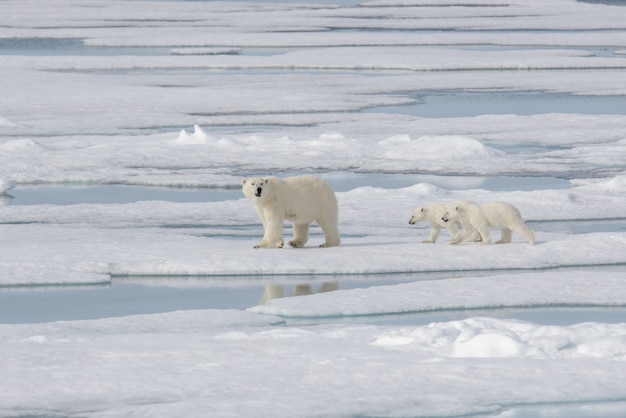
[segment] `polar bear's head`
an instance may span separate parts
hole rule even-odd
[[[422,207],[414,210],[410,219],[408,223],[412,225],[416,223],[427,219],[427,208]]]
[[[272,187],[273,182],[273,178],[269,177],[270,178],[258,178],[242,179],[242,190],[245,196],[251,200],[257,202],[261,202],[265,200],[270,194]]]
[[[463,210],[463,206],[461,205],[454,205],[449,207],[448,207],[444,214],[442,216],[441,220],[447,223],[448,222],[454,221],[456,220],[460,217]]]

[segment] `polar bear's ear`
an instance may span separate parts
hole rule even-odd
[[[457,213],[461,211],[461,206],[457,206],[456,205],[455,210]]]
[[[241,179],[241,184],[244,185],[246,184],[247,179],[243,178],[245,179]]]

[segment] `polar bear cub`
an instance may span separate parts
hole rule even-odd
[[[492,202],[480,206],[476,204],[469,204],[461,202],[456,202],[449,205],[446,212],[442,217],[443,222],[447,222],[460,221],[463,226],[461,230],[448,242],[451,244],[457,244],[469,235],[475,230],[480,234],[482,243],[486,245],[490,243],[490,229],[501,229],[501,239],[495,243],[507,243],[511,242],[512,230],[523,236],[532,246],[535,242],[534,233],[526,227],[518,209],[509,203],[503,202]]]
[[[338,206],[335,194],[326,182],[314,176],[305,175],[281,179],[273,177],[242,179],[242,190],[245,196],[252,201],[264,227],[264,233],[263,240],[253,248],[282,248],[284,244],[283,237],[283,224],[286,219],[293,224],[294,238],[288,243],[293,247],[302,247],[307,243],[310,224],[315,221],[321,228],[325,236],[325,243],[319,247],[328,247],[340,245],[340,239],[338,229]]]
[[[445,227],[453,238],[457,234],[462,224],[458,221],[454,221],[446,222],[442,219],[447,210],[447,205],[443,204],[433,204],[433,205],[417,208],[413,212],[409,222],[412,225],[422,221],[428,221],[431,228],[429,238],[421,242],[426,243],[435,243],[443,226]],[[480,236],[475,232],[470,238],[470,240],[480,240]],[[470,201],[461,201],[470,204],[474,203]]]

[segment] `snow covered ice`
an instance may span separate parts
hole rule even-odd
[[[18,309],[0,305],[0,416],[108,417],[143,416],[355,416],[624,417],[626,407],[626,6],[576,1],[440,1],[402,0],[293,2],[286,0],[252,2],[3,0],[0,23],[0,300],[33,304]],[[339,199],[341,247],[317,249],[324,236],[316,226],[305,249],[253,250],[264,232],[252,205],[239,190],[241,177],[313,173],[330,182]],[[423,244],[429,225],[407,223],[415,207],[458,200],[506,201],[518,207],[538,242],[532,247],[514,233],[512,244],[481,246],[472,242],[450,247],[445,229],[436,244]],[[167,297],[181,299],[184,309],[170,309],[122,296],[139,314],[94,310],[83,301],[83,313],[55,303],[58,293],[106,303],[108,291],[127,286],[165,289]],[[243,306],[214,307],[224,288],[257,298]],[[185,296],[197,291],[209,294],[204,307],[185,305]],[[27,309],[39,311],[38,321],[19,316]]]

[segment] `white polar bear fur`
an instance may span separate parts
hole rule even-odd
[[[442,219],[447,209],[447,205],[443,204],[433,204],[433,205],[417,208],[413,212],[409,222],[412,225],[422,221],[428,221],[431,227],[429,238],[421,242],[426,243],[435,243],[443,226],[447,229],[453,238],[458,233],[461,223],[457,221],[446,222]],[[480,240],[479,236],[476,234],[469,239],[476,240]],[[466,203],[471,204],[471,201],[465,201]]]
[[[307,243],[310,224],[315,221],[321,228],[325,236],[325,243],[319,247],[328,247],[340,245],[340,239],[338,229],[338,206],[335,194],[326,182],[314,176],[305,175],[281,179],[273,177],[242,179],[242,188],[244,195],[252,201],[264,227],[264,233],[263,240],[253,248],[282,248],[284,244],[283,237],[283,224],[286,219],[293,224],[294,238],[288,243],[293,247],[302,247]]]
[[[490,229],[501,229],[501,239],[495,243],[499,244],[511,242],[512,230],[523,236],[532,246],[535,242],[534,233],[526,227],[518,209],[509,203],[503,202],[491,202],[480,206],[476,204],[469,204],[461,202],[455,202],[448,205],[448,209],[442,218],[445,222],[460,221],[463,227],[449,242],[451,244],[457,244],[460,242],[475,230],[480,234],[482,244],[486,245],[490,243]]]

